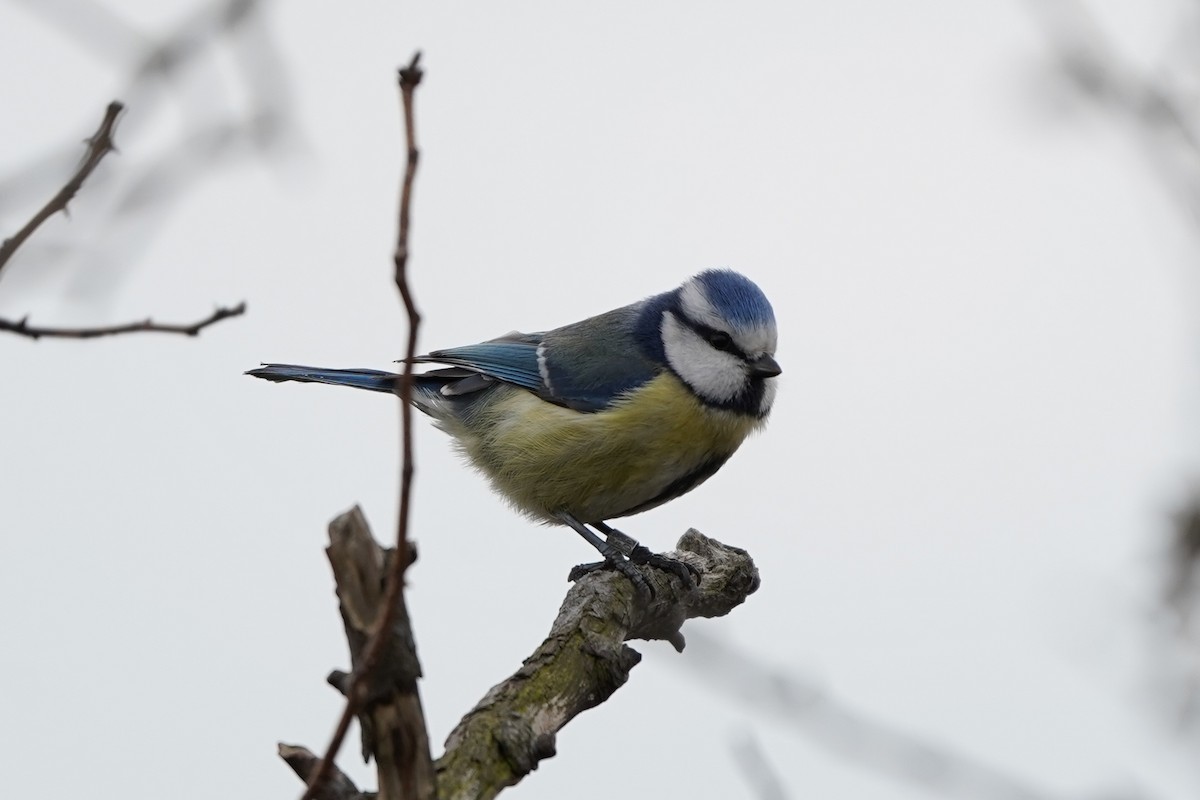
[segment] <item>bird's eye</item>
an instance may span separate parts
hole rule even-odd
[[[733,341],[731,336],[726,332],[714,330],[707,334],[706,339],[711,346],[718,350],[728,352],[733,350]]]

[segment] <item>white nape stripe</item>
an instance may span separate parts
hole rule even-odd
[[[741,359],[732,353],[716,350],[690,327],[683,323],[670,311],[665,311],[662,318],[661,333],[666,359],[673,370],[698,396],[714,403],[730,402],[743,390],[748,379]]]
[[[680,299],[681,310],[690,320],[713,329],[725,330],[729,325],[718,312],[709,299],[701,283],[697,279],[693,278],[687,281],[681,286]]]

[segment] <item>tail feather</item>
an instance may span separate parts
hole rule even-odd
[[[259,368],[247,371],[248,375],[276,382],[290,381],[309,382],[346,386],[380,392],[394,393],[398,375],[391,372],[369,369],[330,369],[281,364],[263,364]]]

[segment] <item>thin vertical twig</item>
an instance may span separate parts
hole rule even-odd
[[[419,66],[420,52],[417,52],[407,67],[399,69],[399,84],[402,98],[407,150],[406,167],[401,190],[397,242],[394,254],[395,278],[409,321],[407,348],[398,393],[401,400],[402,438],[402,464],[396,546],[389,569],[383,611],[346,692],[347,702],[326,752],[313,772],[301,800],[314,800],[323,784],[333,773],[333,762],[345,738],[351,721],[365,706],[371,674],[375,669],[403,605],[404,574],[412,560],[408,537],[408,521],[413,470],[411,423],[412,368],[420,319],[407,282],[408,245],[412,188],[419,157],[415,139],[414,94],[423,74]],[[422,717],[420,736],[406,737],[406,742],[417,751],[408,753],[398,761],[409,768],[409,774],[400,776],[404,798],[421,796],[419,792],[432,790],[432,784],[423,784],[417,774],[433,776],[433,768]],[[381,775],[381,798],[390,796],[384,789]]]
[[[419,66],[421,54],[418,50],[408,66],[399,70],[399,84],[402,97],[407,148],[405,173],[402,186],[399,211],[397,245],[394,254],[394,279],[404,305],[409,322],[406,350],[399,390],[401,401],[402,464],[399,511],[396,542],[397,556],[392,583],[389,587],[389,600],[399,593],[404,573],[410,560],[408,556],[408,524],[411,487],[414,471],[412,453],[412,409],[411,405],[413,365],[416,353],[417,334],[421,319],[415,304],[407,278],[407,264],[409,252],[410,206],[413,183],[419,160],[419,150],[416,142],[413,95],[424,74]]]

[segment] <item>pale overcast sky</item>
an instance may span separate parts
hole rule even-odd
[[[248,301],[249,313],[189,338],[143,336],[84,342],[0,338],[0,678],[0,746],[9,796],[291,797],[301,786],[273,752],[276,740],[324,746],[342,702],[322,678],[348,661],[323,550],[327,520],[358,502],[381,536],[391,537],[396,507],[398,415],[390,398],[319,386],[271,385],[241,375],[261,361],[386,368],[403,350],[404,321],[390,278],[401,142],[394,68],[422,48],[428,75],[417,100],[423,158],[415,197],[412,268],[426,350],[565,323],[668,289],[701,269],[729,265],[755,279],[775,304],[784,374],[771,424],[700,490],[621,526],[655,550],[667,550],[690,525],[752,552],[763,588],[729,618],[686,626],[821,687],[868,718],[969,755],[1058,797],[1196,797],[1196,740],[1179,731],[1158,692],[1167,664],[1156,617],[1167,520],[1199,475],[1195,229],[1153,169],[1135,129],[1091,108],[1056,79],[1046,35],[1023,2],[504,3],[283,3],[170,83],[130,81],[145,48],[196,12],[195,2],[115,0],[101,5],[34,1],[0,4],[0,177],[60,157],[0,192],[0,232],[12,232],[63,179],[110,98],[128,102],[118,145],[71,216],[50,222],[0,280],[0,315],[51,325],[199,319],[216,305]],[[413,532],[422,550],[408,593],[426,676],[421,688],[436,750],[461,715],[542,641],[565,591],[568,568],[593,556],[575,534],[520,519],[455,457],[444,436],[419,419]],[[873,770],[696,678],[689,657],[660,642],[634,644],[646,657],[612,700],[566,727],[553,757],[510,793],[519,798],[750,797],[730,744],[752,732],[792,797],[909,800],[930,792]],[[175,201],[156,190],[188,177],[170,148],[261,103],[284,103],[284,134],[269,152],[204,162]],[[1103,3],[1119,46],[1150,64],[1176,37],[1177,6]],[[341,763],[365,788],[374,786],[351,741]]]

